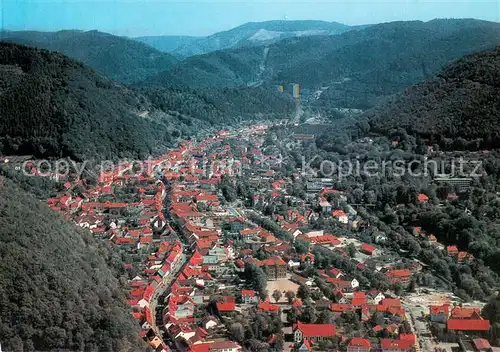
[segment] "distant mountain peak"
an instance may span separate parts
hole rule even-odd
[[[245,47],[263,44],[270,44],[286,38],[320,35],[333,35],[343,33],[352,29],[351,27],[340,23],[314,20],[273,20],[261,22],[249,22],[237,27],[201,38],[186,37],[180,41],[178,36],[169,36],[141,37],[136,39],[147,44],[151,45],[156,48],[182,57],[205,54],[214,51],[241,47]]]

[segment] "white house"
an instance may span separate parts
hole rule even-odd
[[[207,330],[217,326],[218,324],[217,320],[215,317],[211,316],[208,316],[203,319],[203,326],[205,330]]]
[[[297,236],[301,235],[303,233],[298,229],[297,229],[290,234],[292,235],[294,240],[295,240]]]
[[[333,217],[337,219],[340,223],[347,224],[348,224],[349,221],[348,216],[343,210],[336,209],[338,210],[333,211],[332,213]]]
[[[312,231],[305,234],[306,237],[308,238],[312,238],[322,236],[324,235],[324,231],[322,230],[318,230],[320,231]]]
[[[383,293],[379,292],[375,295],[369,295],[369,302],[372,304],[378,305],[384,298],[385,300],[385,295]]]
[[[322,209],[323,212],[325,213],[329,213],[332,209],[332,205],[326,200],[321,200],[319,204]]]

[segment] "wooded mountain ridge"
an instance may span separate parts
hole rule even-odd
[[[97,31],[87,31],[68,30],[55,32],[17,31],[0,31],[0,40],[59,52],[84,63],[111,79],[125,83],[130,83],[145,79],[159,72],[169,69],[177,60],[174,56],[157,50],[146,44],[133,40]]]
[[[363,29],[330,36],[315,36],[286,39],[270,45],[218,51],[204,55],[190,57],[176,64],[172,68],[141,83],[143,86],[204,87],[235,87],[259,84],[265,86],[285,85],[298,82],[302,87],[313,91],[321,87],[328,87],[315,104],[326,106],[361,108],[365,109],[374,106],[384,97],[402,90],[407,87],[435,74],[451,61],[473,52],[495,47],[500,36],[500,24],[491,22],[468,19],[452,20],[443,19],[426,22],[416,21],[383,23]]]
[[[0,256],[2,260],[0,267],[0,339],[3,350],[15,352],[29,351],[68,350],[90,351],[103,350],[114,351],[145,350],[138,338],[138,329],[130,314],[126,303],[124,291],[117,277],[124,271],[122,262],[104,242],[97,243],[89,232],[77,228],[47,206],[21,190],[9,180],[0,176],[0,244]]]
[[[75,160],[94,159],[115,159],[120,157],[141,158],[162,153],[174,144],[179,138],[190,139],[212,124],[219,124],[254,116],[257,112],[282,117],[293,112],[296,107],[291,99],[276,93],[263,90],[223,90],[206,93],[161,90],[148,88],[138,91],[108,80],[82,64],[57,53],[0,42],[0,106],[2,113],[0,117],[0,154],[33,155],[37,157],[69,157]]]
[[[436,76],[421,83],[408,88],[403,92],[394,96],[387,102],[365,113],[363,117],[368,119],[373,132],[388,134],[398,129],[427,140],[429,144],[437,144],[448,150],[463,150],[467,149],[476,150],[480,148],[488,149],[500,147],[498,136],[500,132],[500,45],[493,50],[484,51],[466,56],[452,63]]]
[[[333,35],[342,33],[347,31],[360,29],[366,26],[348,26],[340,23],[323,21],[309,20],[274,20],[276,21],[253,22],[247,23],[229,30],[220,32],[204,37],[176,36],[156,36],[138,37],[134,39],[152,46],[157,49],[183,58],[196,55],[200,55],[219,50],[253,46],[274,43],[286,38],[311,36],[322,35]]]

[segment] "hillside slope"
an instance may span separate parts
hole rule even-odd
[[[184,57],[176,51],[178,48],[190,45],[201,39],[201,37],[185,36],[167,35],[161,36],[147,36],[131,38],[132,39],[146,44],[158,50],[163,52],[170,53],[175,56],[180,57]]]
[[[275,90],[262,88],[212,89],[182,89],[160,88],[145,88],[140,91],[149,98],[153,107],[174,114],[178,113],[182,116],[203,120],[215,125],[225,127],[229,124],[250,119],[284,119],[294,115],[296,107],[295,101],[291,97],[281,94]]]
[[[126,306],[124,294],[114,273],[106,263],[111,261],[111,251],[104,247],[98,248],[89,232],[80,230],[44,205],[16,187],[10,181],[0,177],[0,258],[0,340],[5,351],[24,351],[73,350],[132,351],[139,350],[138,332]]]
[[[409,133],[422,137],[445,148],[454,149],[500,148],[500,142],[498,136],[500,132],[500,46],[494,50],[485,51],[467,56],[449,65],[436,77],[411,87],[394,97],[386,103],[365,113],[364,117],[370,119],[371,131],[388,134],[395,130],[403,128]]]
[[[193,87],[226,87],[243,86],[253,82],[258,78],[266,85],[285,84],[297,81],[303,88],[315,90],[323,86],[328,86],[316,104],[343,107],[366,108],[374,105],[379,98],[392,94],[435,74],[450,61],[473,52],[492,48],[497,44],[500,37],[500,24],[491,22],[463,19],[465,20],[437,20],[426,22],[417,21],[384,23],[363,29],[332,36],[316,36],[286,39],[268,46],[267,54],[264,46],[219,51],[204,55],[191,57],[173,66],[171,70],[159,74],[142,83],[169,86],[183,85]]]
[[[141,157],[162,151],[172,143],[172,132],[183,127],[183,123],[171,116],[163,114],[156,116],[153,111],[148,115],[149,102],[146,98],[124,87],[107,80],[81,64],[60,54],[6,43],[0,43],[0,76],[4,77],[0,89],[0,154],[22,154],[40,157],[57,157],[66,156],[78,160],[93,158]]]
[[[187,139],[194,137],[211,124],[223,125],[243,118],[248,119],[263,115],[282,118],[294,112],[295,104],[290,98],[279,94],[273,89],[240,90],[223,89],[198,92],[190,90],[148,89],[137,90],[125,87],[108,80],[81,64],[60,54],[6,43],[0,44],[0,154],[31,155],[38,157],[69,157],[76,160],[97,159],[113,159],[124,157],[145,159],[150,155],[162,153],[180,138]]]
[[[60,52],[74,59],[84,63],[112,79],[125,83],[130,83],[144,79],[159,72],[166,70],[178,60],[173,56],[136,41],[96,31],[75,31],[41,32],[28,31],[10,32],[1,32],[0,40],[56,51]]]
[[[166,36],[144,37],[135,39],[148,44],[159,50],[171,53],[177,56],[184,57],[199,55],[219,50],[274,43],[285,38],[321,35],[331,35],[338,34],[357,28],[334,22],[308,20],[298,21],[282,21],[250,22],[227,31],[219,32],[209,36],[196,38],[192,37]]]

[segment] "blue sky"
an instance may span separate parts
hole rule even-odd
[[[38,30],[51,31],[65,29],[99,30],[119,35],[135,36],[144,35],[208,35],[221,30],[226,30],[247,22],[283,19],[286,13],[288,20],[313,19],[339,22],[352,25],[385,22],[399,20],[430,20],[434,18],[476,18],[500,22],[500,1],[447,0],[435,1],[413,0],[388,0],[384,1],[366,0],[362,1],[352,0],[305,1],[263,0],[252,1],[230,0],[221,1],[207,0],[190,1],[148,0],[81,1],[77,0],[0,0],[2,15],[2,28],[12,30]]]

